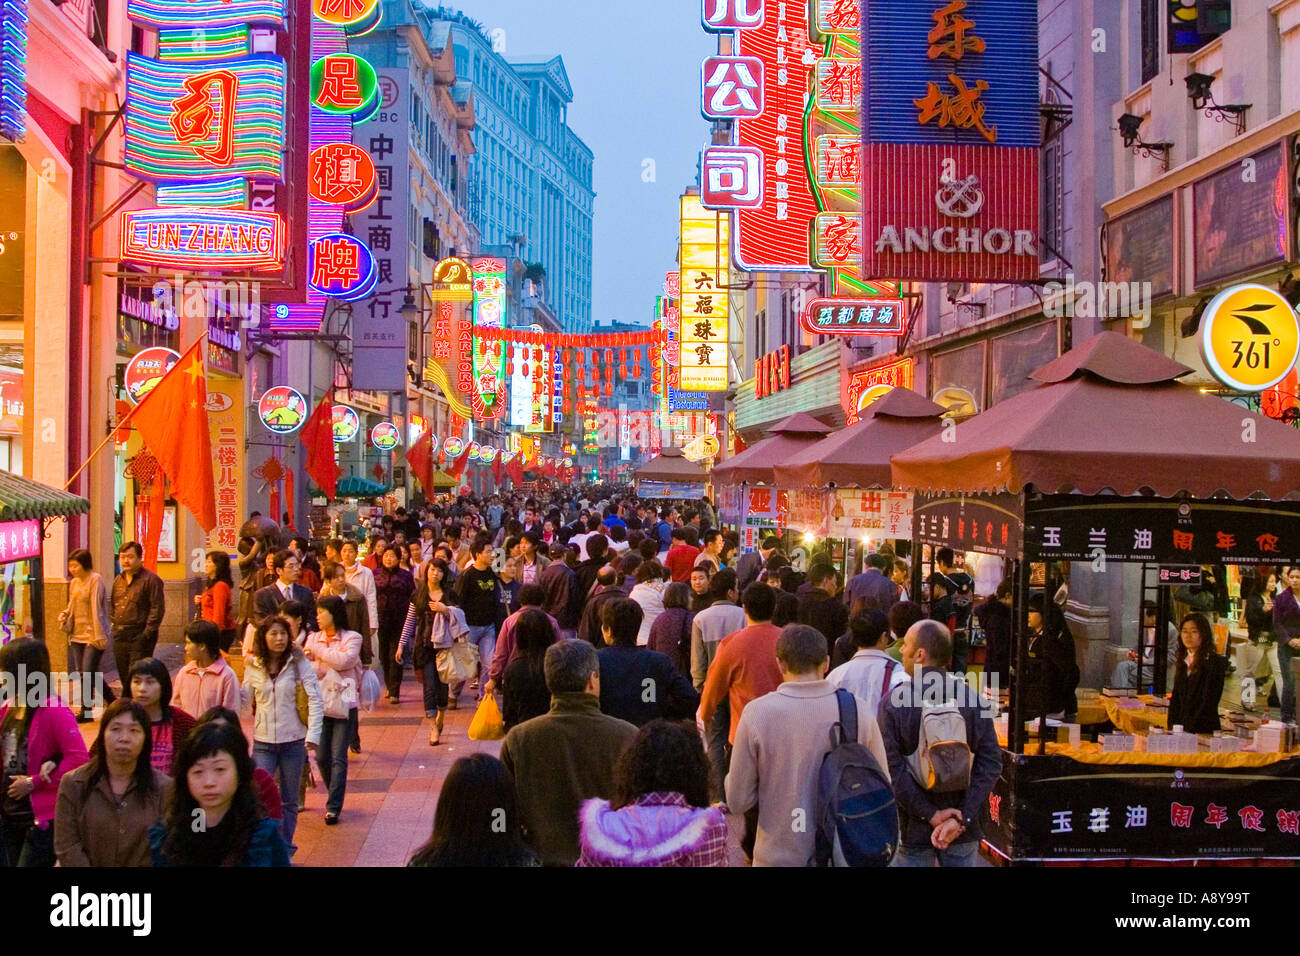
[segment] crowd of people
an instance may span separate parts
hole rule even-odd
[[[186,626],[186,663],[173,675],[153,654],[164,611],[162,586],[132,541],[119,550],[120,573],[107,585],[84,550],[72,553],[70,601],[62,616],[70,669],[92,673],[110,645],[122,679],[119,700],[110,694],[89,752],[76,724],[92,718],[90,699],[75,708],[10,706],[1,711],[4,852],[10,865],[288,865],[307,779],[318,777],[327,790],[324,823],[338,825],[345,809],[349,754],[361,752],[360,697],[367,689],[400,703],[406,668],[414,670],[432,747],[442,744],[446,711],[493,696],[506,731],[499,759],[480,752],[455,762],[440,791],[432,836],[411,865],[726,865],[729,811],[743,829],[739,847],[755,866],[826,863],[823,765],[847,726],[898,807],[897,865],[969,865],[978,862],[979,814],[1002,767],[989,710],[961,679],[972,629],[982,634],[987,672],[1004,675],[1009,665],[1011,588],[1004,582],[978,602],[975,583],[946,548],[937,550],[925,606],[909,597],[910,567],[888,549],[868,555],[864,572],[844,580],[821,553],[797,571],[775,535],[744,554],[707,499],[685,505],[639,500],[622,489],[599,487],[543,495],[452,499],[375,520],[363,540],[248,537],[240,543],[238,584],[228,554],[210,553],[196,619]],[[1070,717],[1078,678],[1072,641],[1056,604],[1035,593],[1028,608],[1037,706]],[[1217,666],[1195,621],[1184,624],[1174,705],[1194,712],[1209,697]],[[967,765],[958,783],[937,786],[921,709],[937,703],[908,689],[925,685],[955,716],[951,738]],[[26,637],[0,649],[0,669],[50,672],[45,642]],[[251,715],[251,742],[239,722]]]

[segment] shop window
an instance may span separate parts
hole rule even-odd
[[[1034,371],[1058,357],[1059,335],[1057,323],[1053,321],[1033,326],[992,340],[990,362],[992,372],[990,387],[990,406],[1010,398],[1036,384],[1027,377]]]
[[[1141,9],[1141,73],[1142,83],[1148,82],[1159,73],[1160,51],[1160,37],[1164,11],[1168,0],[1142,0]]]
[[[984,410],[985,372],[985,342],[980,342],[946,353],[935,355],[930,362],[931,392],[933,400],[949,409],[953,418],[967,418]]]
[[[1063,143],[1059,137],[1043,147],[1041,152],[1042,172],[1042,242],[1040,246],[1040,258],[1045,262],[1060,257],[1064,244],[1064,204]]]

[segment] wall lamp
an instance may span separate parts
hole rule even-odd
[[[1190,73],[1185,79],[1189,95],[1194,109],[1204,110],[1206,117],[1212,116],[1219,122],[1229,121],[1233,124],[1238,135],[1245,132],[1245,114],[1251,104],[1218,105],[1214,100],[1211,88],[1215,76],[1201,73]]]
[[[1170,142],[1157,142],[1149,143],[1142,141],[1139,130],[1144,119],[1133,114],[1125,113],[1118,118],[1118,127],[1123,139],[1123,145],[1127,148],[1131,149],[1137,154],[1151,159],[1159,153],[1165,169],[1169,167],[1170,152],[1174,144]]]

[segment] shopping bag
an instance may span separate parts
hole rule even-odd
[[[471,680],[477,675],[479,658],[478,646],[458,641],[451,648],[441,649],[437,652],[437,667],[440,679],[446,684],[451,685]]]
[[[504,722],[499,709],[492,694],[488,693],[484,695],[471,722],[468,731],[469,738],[473,740],[494,740],[502,738],[505,734]]]
[[[364,711],[369,712],[373,710],[383,690],[382,685],[376,673],[372,670],[365,670],[360,693],[360,708]]]
[[[320,687],[325,716],[337,719],[347,719],[351,710],[360,704],[355,680],[351,677],[344,678],[335,670],[329,669],[324,677],[320,678]]]

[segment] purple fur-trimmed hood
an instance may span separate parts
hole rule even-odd
[[[719,809],[691,807],[680,793],[656,793],[644,795],[628,806],[614,811],[607,800],[593,799],[585,802],[580,810],[581,850],[579,866],[726,866],[727,821]]]

